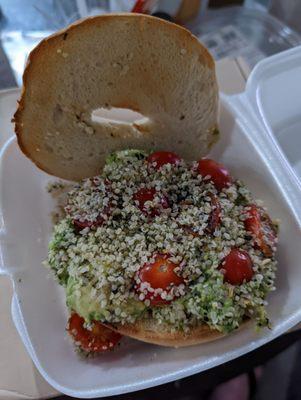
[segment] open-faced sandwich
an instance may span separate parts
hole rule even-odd
[[[77,181],[69,192],[64,205],[64,214],[56,225],[49,245],[48,264],[65,290],[70,316],[67,329],[78,347],[87,353],[97,353],[113,348],[123,335],[165,346],[186,346],[216,339],[237,329],[248,320],[255,320],[258,326],[269,326],[265,308],[267,294],[274,289],[277,228],[261,204],[255,201],[248,189],[221,164],[209,158],[203,158],[217,138],[217,111],[218,95],[213,60],[197,39],[184,29],[152,17],[137,15],[110,15],[85,20],[43,41],[31,54],[24,76],[24,86],[20,104],[15,116],[16,130],[20,147],[41,169],[62,178]],[[98,124],[90,117],[95,108],[130,108],[147,117],[131,123],[103,120]]]

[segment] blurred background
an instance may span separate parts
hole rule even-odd
[[[20,86],[22,82],[22,75],[28,53],[41,39],[80,18],[98,14],[133,10],[156,15],[186,26],[208,47],[216,60],[231,59],[240,60],[236,66],[241,69],[241,74],[246,78],[257,62],[268,56],[301,44],[301,0],[172,0],[150,1],[117,0],[0,0],[0,90]],[[177,382],[133,394],[113,397],[118,400],[147,399],[162,399],[168,397],[174,400],[199,400],[203,399],[218,400],[271,400],[301,400],[301,347],[300,343],[301,331],[297,328],[292,332],[288,333],[265,346],[227,364]],[[0,378],[0,400],[9,400],[7,392],[2,392]],[[52,391],[45,391],[42,398],[54,396]],[[8,307],[0,315],[0,325],[5,313],[11,312]],[[5,360],[0,366],[0,374],[5,365]],[[67,399],[63,396],[58,399]]]
[[[243,57],[250,69],[262,58],[297,45],[301,43],[301,0],[183,0],[168,0],[150,1],[143,1],[147,6],[144,12],[153,13],[171,19],[188,26],[209,48],[214,56],[218,60],[225,57]],[[135,6],[136,0],[4,0],[0,0],[0,43],[1,65],[6,61],[5,68],[0,69],[0,87],[8,87],[21,84],[21,78],[27,54],[42,38],[80,18],[92,15],[118,11],[131,11]]]

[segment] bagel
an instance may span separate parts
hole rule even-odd
[[[170,328],[163,325],[158,325],[153,319],[149,318],[150,319],[143,319],[139,320],[133,324],[129,324],[121,325],[123,324],[107,325],[108,327],[122,335],[130,337],[144,342],[167,347],[186,347],[198,344],[201,344],[219,339],[225,336],[225,334],[211,328],[205,324],[200,324],[192,328],[188,332],[180,331],[171,331]]]
[[[179,26],[151,16],[131,14],[97,16],[80,21],[43,40],[30,54],[23,78],[23,88],[18,108],[14,116],[15,130],[20,148],[37,166],[51,175],[70,180],[77,180],[99,174],[109,153],[126,148],[135,148],[149,151],[167,149],[177,153],[187,160],[198,159],[206,154],[217,138],[218,91],[213,60],[210,54],[190,32]],[[119,123],[97,123],[90,118],[93,111],[100,108],[109,109],[113,107],[130,109],[140,113],[147,118],[131,124]]]

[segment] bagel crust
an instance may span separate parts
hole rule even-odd
[[[30,54],[23,78],[23,88],[18,108],[14,116],[15,130],[20,148],[38,167],[52,175],[71,180],[77,180],[99,174],[109,153],[127,148],[174,151],[187,160],[198,159],[206,154],[217,138],[217,125],[218,92],[213,58],[201,43],[187,30],[179,26],[154,17],[137,14],[111,14],[85,19],[43,40]],[[127,108],[139,112],[147,118],[131,124],[106,122],[101,124],[92,120],[91,114],[96,108]]]
[[[183,331],[171,331],[167,328],[157,324],[151,319],[142,319],[144,320],[139,320],[134,324],[127,324],[123,325],[121,324],[107,325],[108,327],[121,334],[141,341],[158,345],[170,347],[185,347],[208,342],[216,340],[225,336],[226,335],[216,330],[211,329],[207,324],[201,324],[192,328],[186,333]]]

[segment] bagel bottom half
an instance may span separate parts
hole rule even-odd
[[[211,328],[205,324],[201,324],[195,327],[192,327],[188,332],[180,331],[171,331],[166,327],[159,325],[152,319],[142,319],[133,324],[119,324],[107,325],[107,326],[123,335],[145,342],[168,347],[184,347],[203,343],[213,341],[225,336],[225,334]]]

